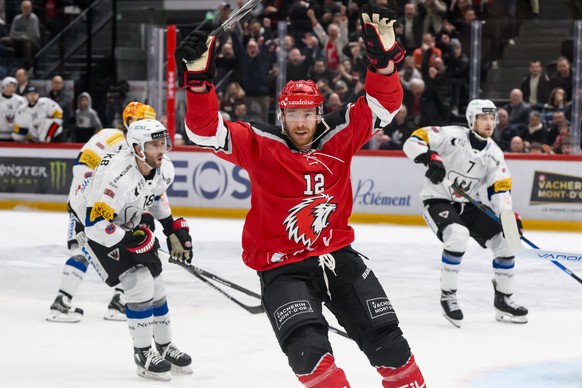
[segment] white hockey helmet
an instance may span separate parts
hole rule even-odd
[[[3,79],[1,84],[2,88],[3,91],[6,85],[12,84],[15,86],[19,85],[18,84],[17,79],[13,77],[8,76]]]
[[[146,143],[152,141],[160,140],[161,139],[165,140],[167,151],[169,151],[171,147],[168,131],[162,123],[153,119],[142,119],[144,120],[133,121],[129,126],[126,136],[126,140],[129,147],[133,154],[140,160],[145,161],[145,156],[144,152]],[[141,151],[142,155],[138,155],[138,150]],[[137,144],[137,149],[133,146]]]
[[[497,108],[494,103],[490,100],[478,99],[473,99],[468,105],[466,111],[466,118],[470,129],[473,129],[473,126],[478,115],[483,114],[493,114],[495,118],[496,125],[498,121]]]

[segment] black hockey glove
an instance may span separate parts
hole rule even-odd
[[[177,260],[187,262],[185,263],[190,264],[192,259],[192,239],[189,233],[189,227],[186,220],[182,218],[179,218],[171,222],[163,222],[164,229],[164,233],[167,237],[167,242],[168,248],[172,257]]]
[[[154,277],[158,276],[162,271],[161,262],[157,254],[157,250],[159,249],[159,243],[157,239],[149,229],[144,227],[139,226],[132,231],[127,233],[122,243],[131,255],[135,263],[146,266]]]
[[[375,6],[370,7],[365,4],[362,8],[360,16],[361,30],[361,35],[365,43],[366,51],[369,60],[373,68],[378,69],[383,69],[387,67],[390,61],[397,63],[404,59],[405,52],[396,41],[394,29],[394,24],[397,18],[397,14],[387,8],[382,8]]]
[[[415,163],[422,163],[428,167],[425,175],[432,183],[436,185],[441,183],[446,175],[446,171],[441,158],[439,154],[434,151],[430,150],[418,156],[414,159]]]
[[[212,80],[215,73],[215,52],[214,48],[215,36],[209,36],[205,33],[197,31],[192,31],[177,47],[174,54],[176,62],[178,74],[178,83],[179,87],[198,87],[207,84],[212,84]]]
[[[139,224],[140,227],[144,227],[148,229],[152,232],[155,232],[155,218],[150,214],[152,213],[144,212],[141,217]]]

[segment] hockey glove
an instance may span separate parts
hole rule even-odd
[[[396,41],[394,29],[394,24],[397,18],[397,14],[387,8],[382,8],[375,6],[370,7],[364,5],[360,14],[361,32],[362,37],[365,43],[367,56],[373,68],[378,69],[383,69],[387,67],[390,61],[397,63],[404,59],[405,52]]]
[[[162,271],[161,262],[157,254],[157,250],[159,249],[159,243],[157,239],[150,230],[141,226],[139,226],[132,231],[128,233],[122,242],[126,249],[131,254],[133,259],[136,264],[142,264],[148,268],[154,277],[158,276]]]
[[[430,150],[418,156],[414,159],[415,163],[422,163],[429,168],[428,169],[425,175],[432,183],[436,185],[441,183],[446,175],[446,171],[441,158],[439,154],[434,151]]]
[[[144,212],[141,217],[139,224],[140,227],[143,227],[148,229],[152,232],[156,231],[155,230],[155,218],[150,214],[152,213]]]
[[[171,256],[176,259],[190,264],[192,259],[192,239],[189,233],[189,227],[186,220],[182,218],[178,218],[170,224],[166,223],[164,226],[164,233],[167,237],[167,243]]]
[[[211,85],[215,71],[215,52],[214,47],[215,37],[199,31],[192,31],[177,47],[174,54],[178,72],[178,83],[179,87],[198,87],[206,84]]]

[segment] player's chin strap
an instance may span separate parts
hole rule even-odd
[[[327,293],[330,299],[332,298],[329,288],[329,281],[326,272],[326,266],[336,277],[335,268],[335,259],[332,254],[327,253],[319,256],[319,266],[322,268],[324,281],[326,286]]]

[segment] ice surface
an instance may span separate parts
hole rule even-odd
[[[4,308],[0,326],[2,334],[0,364],[2,387],[192,387],[215,388],[237,387],[262,388],[273,387],[288,388],[300,386],[279,349],[266,316],[250,314],[176,265],[164,264],[164,275],[176,344],[193,357],[194,375],[174,377],[170,383],[146,381],[135,374],[130,336],[125,323],[104,321],[102,317],[112,292],[90,268],[74,302],[86,311],[83,320],[76,324],[46,323],[45,318],[59,286],[61,268],[68,257],[66,246],[67,214],[61,213],[17,211],[0,211],[0,302]],[[441,245],[427,227],[408,227],[388,225],[354,225],[356,236],[354,247],[370,258],[368,263],[382,282],[398,314],[403,329],[430,388],[485,387],[582,387],[582,285],[549,262],[532,259],[517,259],[514,299],[530,310],[529,323],[521,325],[499,323],[494,320],[491,260],[490,253],[472,242],[462,265],[458,295],[465,317],[462,328],[455,328],[441,316],[439,301],[439,266]],[[189,222],[195,242],[195,264],[212,273],[259,292],[257,275],[242,264],[240,242],[242,220],[190,218]],[[380,378],[352,341],[330,333],[337,362],[344,369],[353,388],[380,387]],[[526,232],[526,236],[543,249],[582,252],[580,233]],[[255,299],[226,288],[228,292],[248,304],[258,304]],[[566,266],[582,277],[582,264],[571,263]],[[328,314],[329,323],[338,326],[332,315]]]

